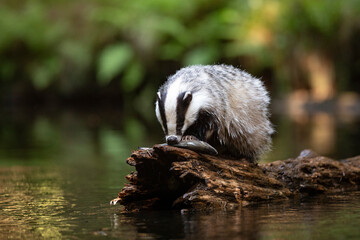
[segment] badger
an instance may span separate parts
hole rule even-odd
[[[226,65],[197,65],[185,67],[179,70],[173,75],[159,88],[155,105],[156,116],[163,129],[167,145],[176,145],[186,136],[192,136],[196,139],[206,142],[217,149],[220,155],[236,158],[245,158],[252,162],[258,160],[260,155],[269,150],[271,146],[271,136],[274,131],[269,118],[268,106],[270,102],[270,97],[262,82],[248,73],[232,66]]]

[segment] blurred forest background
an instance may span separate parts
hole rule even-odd
[[[114,116],[112,122],[120,121],[126,111],[134,112],[144,122],[155,122],[154,111],[155,92],[167,77],[183,66],[191,64],[209,64],[220,63],[231,64],[242,68],[264,81],[273,99],[273,111],[293,113],[296,124],[308,121],[308,115],[303,114],[303,107],[308,106],[307,110],[340,110],[352,116],[341,118],[351,122],[354,114],[359,116],[360,70],[360,0],[196,0],[192,1],[172,0],[100,0],[74,1],[52,0],[47,1],[33,0],[2,0],[0,4],[0,105],[2,109],[25,108],[31,111],[40,107],[55,109],[62,107],[98,108],[122,111],[121,116]],[[334,124],[333,115],[315,115],[314,135],[319,134],[319,149],[324,148],[324,141],[330,141],[324,152],[334,149],[334,137],[328,129]],[[129,135],[141,134],[136,140],[142,139],[142,127],[128,120]],[[292,129],[294,125],[277,123],[277,131]],[[89,122],[96,122],[98,118],[92,117]],[[286,144],[289,136],[280,141]]]
[[[91,0],[0,0],[0,210],[0,238],[29,239],[55,239],[68,238],[91,239],[95,236],[120,236],[121,232],[135,232],[137,238],[157,238],[168,235],[174,230],[144,225],[144,221],[153,223],[156,218],[147,220],[142,216],[123,219],[108,208],[108,200],[113,199],[126,181],[124,176],[134,169],[126,164],[125,160],[137,147],[148,147],[164,142],[164,136],[155,116],[154,105],[157,90],[167,77],[185,65],[223,63],[237,66],[263,80],[272,98],[271,119],[276,131],[273,137],[273,148],[261,161],[272,161],[295,157],[305,148],[310,148],[321,154],[338,159],[360,155],[360,0]],[[298,229],[305,236],[319,238],[319,230],[339,239],[357,234],[358,217],[350,207],[342,208],[331,207],[329,214],[320,218],[323,200],[313,205],[306,203],[307,211],[300,210],[300,224],[280,236],[296,235]],[[186,218],[181,218],[180,225],[175,227],[178,233],[183,224],[186,237],[188,226],[197,226],[202,217]],[[173,215],[166,217],[161,212],[161,221],[156,223],[180,222]],[[262,225],[264,217],[256,213],[250,220],[250,229],[259,218]],[[251,237],[275,236],[262,231]],[[246,224],[238,223],[241,233],[247,233]],[[284,229],[272,222],[264,228]],[[296,217],[296,208],[283,206],[291,210],[289,216]],[[330,220],[339,213],[342,217],[336,222]],[[356,218],[348,228],[343,227]]]

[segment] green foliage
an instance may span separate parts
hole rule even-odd
[[[52,79],[53,79],[59,74],[60,66],[60,65],[57,58],[50,58],[45,60],[45,62],[40,64],[37,66],[35,66],[30,70],[33,84],[36,89],[40,90],[44,89],[50,85]]]
[[[214,64],[219,58],[219,49],[211,46],[206,46],[202,47],[199,47],[192,50],[184,56],[184,65],[206,64]]]
[[[15,85],[29,83],[39,92],[50,88],[61,95],[75,94],[95,82],[100,91],[114,81],[118,83],[118,91],[128,96],[140,89],[157,87],[163,80],[163,76],[159,76],[157,64],[162,61],[174,62],[178,65],[199,64],[208,64],[225,62],[244,67],[255,74],[269,68],[274,76],[274,84],[284,85],[281,89],[291,89],[291,80],[283,81],[290,78],[289,60],[294,49],[319,50],[330,56],[342,54],[340,46],[349,46],[357,35],[360,12],[360,3],[356,0],[333,1],[329,0],[318,1],[308,0],[243,0],[207,1],[153,0],[149,1],[135,0],[90,0],[86,2],[66,2],[59,0],[46,1],[32,0],[23,3],[5,0],[0,9],[0,86],[4,93]],[[352,63],[353,56],[343,54],[343,58],[333,58],[334,62],[344,61]],[[342,68],[342,75],[351,78],[352,74],[346,74]]]
[[[128,68],[125,73],[121,80],[121,86],[124,91],[129,92],[133,91],[136,87],[137,88],[141,83],[142,78],[143,80],[144,70],[140,62],[134,61]]]
[[[97,77],[101,85],[105,85],[109,83],[114,77],[123,71],[130,61],[133,56],[132,48],[125,44],[117,44],[115,45],[111,45],[105,48],[102,52],[99,58],[98,63],[98,73]]]

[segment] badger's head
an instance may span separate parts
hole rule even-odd
[[[194,123],[196,123],[199,117],[199,113],[208,105],[209,100],[207,97],[207,95],[198,90],[189,90],[185,91],[181,86],[173,86],[168,89],[160,88],[159,92],[157,92],[156,109],[155,109],[157,118],[161,125],[165,134],[166,141],[169,145],[173,145],[179,143],[184,135],[190,127],[194,126]]]

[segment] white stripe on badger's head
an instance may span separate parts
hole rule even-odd
[[[181,85],[180,84],[181,82],[179,79],[169,86],[167,93],[167,98],[165,102],[165,110],[168,128],[168,134],[173,135],[177,134],[176,133],[176,114],[177,98],[181,90],[180,89]]]
[[[160,105],[161,97],[160,92],[157,92],[157,100],[155,104],[155,110],[156,116],[164,132],[165,132],[164,124],[162,119],[161,117],[159,103]]]
[[[165,114],[166,117],[167,131],[165,138],[166,138],[166,142],[170,143],[169,142],[174,144],[179,142],[180,141],[182,136],[179,133],[178,135],[176,130],[177,122],[177,118],[176,109],[178,104],[177,101],[179,94],[182,90],[181,82],[182,78],[178,78],[171,84],[167,90],[167,97],[164,104]]]

